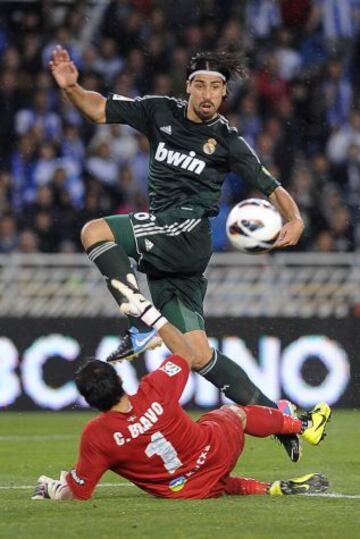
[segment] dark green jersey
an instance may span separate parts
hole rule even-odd
[[[215,216],[218,212],[221,190],[226,174],[231,171],[236,173],[254,188],[268,196],[280,183],[265,170],[255,153],[234,128],[230,127],[226,119],[220,115],[208,122],[196,123],[186,118],[187,101],[167,97],[147,96],[130,100],[112,93],[108,98],[106,106],[106,123],[126,123],[147,136],[150,146],[149,192],[150,210],[156,213],[176,209],[179,215],[187,217]]]

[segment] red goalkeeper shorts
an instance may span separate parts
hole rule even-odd
[[[198,421],[198,423],[214,423],[220,427],[220,429],[217,428],[219,441],[221,445],[221,453],[220,453],[223,464],[226,463],[227,471],[224,475],[229,474],[234,467],[243,450],[245,441],[244,428],[241,420],[239,416],[229,408],[222,408],[219,410],[215,410],[203,415]]]

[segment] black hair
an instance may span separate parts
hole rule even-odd
[[[202,70],[219,71],[225,78],[227,83],[232,78],[247,78],[247,72],[243,55],[239,53],[227,52],[220,52],[202,51],[191,57],[186,70],[186,74],[187,80],[193,71]]]
[[[116,371],[110,364],[94,359],[88,359],[79,368],[75,374],[75,382],[78,389],[89,405],[98,409],[103,412],[111,409],[114,405],[118,403],[121,398],[125,393],[120,379]]]

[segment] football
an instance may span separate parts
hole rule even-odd
[[[226,229],[227,235],[231,243],[236,249],[249,254],[257,254],[269,251],[275,242],[279,234],[282,224],[282,220],[280,214],[274,206],[266,200],[253,198],[247,199],[235,205],[229,213],[226,224]]]

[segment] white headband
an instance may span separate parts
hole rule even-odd
[[[226,78],[223,74],[218,71],[204,70],[196,70],[189,75],[188,80],[190,81],[197,75],[210,75],[219,77],[225,82],[226,82]]]

